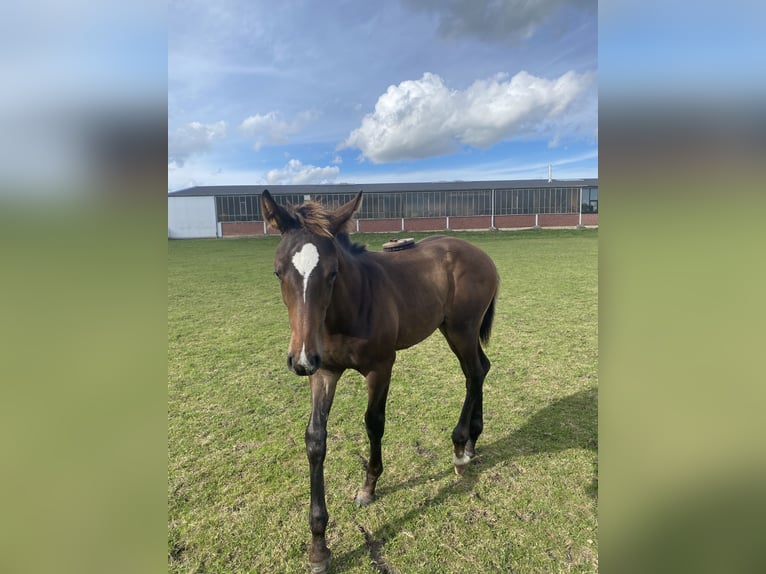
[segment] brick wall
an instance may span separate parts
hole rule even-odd
[[[527,228],[533,227],[535,224],[535,215],[495,215],[495,226],[500,229]]]
[[[446,229],[446,218],[442,217],[437,217],[435,218],[421,218],[405,219],[405,231],[440,231]]]
[[[598,213],[583,213],[582,216],[582,225],[587,226],[598,226]]]
[[[262,221],[256,221],[252,222],[221,222],[221,232],[224,237],[239,236],[243,236],[264,235],[263,231],[264,225]]]
[[[579,222],[579,214],[540,214],[538,217],[538,223],[540,227],[564,227],[577,226]]]
[[[221,223],[221,232],[224,237],[249,236],[264,236],[264,222],[256,221],[254,222],[227,222]],[[397,233],[402,231],[402,219],[358,220],[358,232],[364,232]],[[442,231],[446,229],[446,218],[441,217],[421,218],[404,219],[405,231]],[[471,216],[469,217],[449,217],[449,226],[451,230],[489,229],[491,224],[491,216]],[[535,215],[495,215],[495,226],[500,229],[529,228],[535,226]],[[579,214],[539,214],[537,223],[542,227],[573,227],[578,225],[579,219]],[[582,225],[587,226],[598,226],[598,214],[582,214]],[[278,231],[268,228],[267,235],[279,235]]]
[[[360,232],[400,232],[402,225],[401,219],[397,218],[398,219],[358,220],[359,225],[358,230]]]
[[[491,225],[491,216],[454,216],[449,218],[449,228],[453,230],[489,229]]]

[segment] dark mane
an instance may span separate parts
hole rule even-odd
[[[347,251],[352,254],[356,255],[367,252],[367,250],[365,245],[357,243],[351,241],[349,234],[345,232],[337,233],[336,239],[337,243]]]
[[[298,222],[301,227],[316,235],[327,237],[333,237],[332,231],[334,224],[332,219],[333,213],[320,203],[313,201],[306,201],[295,207],[290,207],[291,212]],[[357,255],[366,251],[366,246],[352,242],[348,234],[349,228],[352,224],[350,219],[342,229],[337,232],[335,236],[337,243],[349,253]]]
[[[291,207],[290,210],[301,226],[313,234],[326,237],[332,237],[332,228],[331,213],[322,205],[314,201],[306,201],[295,207]]]

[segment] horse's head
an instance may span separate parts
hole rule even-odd
[[[338,271],[338,248],[335,241],[335,235],[346,230],[353,214],[359,207],[362,195],[361,190],[354,199],[334,211],[329,211],[316,202],[306,202],[294,208],[287,209],[277,205],[269,192],[265,190],[261,197],[262,214],[269,225],[281,232],[282,238],[275,255],[274,271],[280,282],[283,301],[287,307],[291,328],[291,336],[286,365],[295,373],[302,376],[311,375],[322,365],[322,336],[326,313],[332,299],[333,287]]]

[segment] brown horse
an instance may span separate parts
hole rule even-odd
[[[280,281],[283,300],[287,307],[291,330],[286,366],[297,375],[309,376],[312,409],[305,436],[311,483],[310,528],[313,536],[308,556],[312,572],[326,572],[331,557],[324,538],[328,517],[325,502],[323,466],[326,452],[326,426],[337,383],[345,369],[355,369],[366,378],[368,398],[365,422],[370,444],[370,456],[366,468],[366,478],[355,499],[362,506],[374,501],[377,481],[382,472],[381,441],[384,432],[386,399],[396,351],[415,345],[439,328],[459,361],[466,378],[466,397],[452,439],[454,448],[453,465],[460,475],[475,453],[475,444],[483,429],[482,385],[491,364],[480,346],[489,340],[499,282],[497,270],[488,255],[466,241],[449,237],[429,237],[402,251],[375,253],[351,242],[347,233],[352,216],[361,204],[361,192],[350,202],[331,212],[316,202],[306,202],[290,210],[277,205],[268,191],[262,192],[261,203],[265,220],[283,235],[275,256],[275,273]]]

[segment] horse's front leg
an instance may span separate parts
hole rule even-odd
[[[366,466],[366,475],[364,483],[358,492],[355,500],[358,505],[367,505],[375,499],[375,490],[377,481],[383,470],[381,444],[385,426],[385,410],[392,368],[395,358],[395,354],[390,360],[377,365],[374,369],[364,373],[368,389],[368,406],[365,415],[365,424],[370,444],[370,456]]]
[[[309,552],[310,569],[313,574],[325,574],[329,566],[331,553],[326,545],[325,533],[328,520],[325,497],[323,466],[326,453],[327,422],[334,396],[337,381],[342,372],[332,372],[321,369],[310,377],[312,409],[305,435],[306,450],[310,468],[310,483],[311,497],[309,518],[312,540]]]

